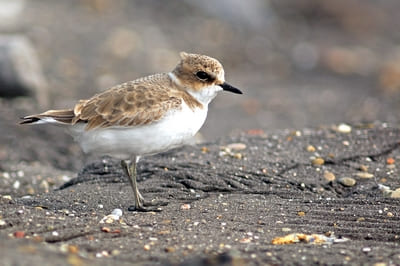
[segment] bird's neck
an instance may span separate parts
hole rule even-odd
[[[176,76],[173,72],[169,72],[168,75],[172,81],[179,89],[183,90],[204,106],[207,107],[211,100],[215,98],[217,94],[218,90],[219,91],[223,89],[219,86],[212,85],[210,86],[204,87],[200,89],[194,89],[184,85],[182,83]]]

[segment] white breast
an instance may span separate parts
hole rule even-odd
[[[80,144],[84,152],[100,155],[108,155],[122,159],[127,159],[133,156],[149,155],[165,151],[179,146],[184,144],[196,134],[203,124],[207,115],[207,104],[202,109],[198,108],[193,111],[183,102],[181,109],[168,112],[161,120],[147,125],[135,127],[122,127],[102,128],[85,131],[84,124],[75,125],[72,129],[71,132],[74,137]]]

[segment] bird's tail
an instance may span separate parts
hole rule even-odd
[[[67,124],[73,124],[73,119],[74,121],[75,115],[74,110],[70,109],[67,109],[63,110],[49,110],[43,113],[39,114],[31,115],[20,118],[23,120],[19,123],[21,124],[37,124],[46,123]]]

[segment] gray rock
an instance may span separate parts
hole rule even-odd
[[[48,87],[46,79],[43,75],[41,65],[39,61],[37,53],[29,40],[23,36],[19,35],[0,35],[0,97],[10,98],[21,96],[35,95],[40,105],[46,106],[48,102]]]

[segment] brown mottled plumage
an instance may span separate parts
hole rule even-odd
[[[149,123],[157,121],[163,117],[168,110],[175,109],[179,109],[182,103],[182,99],[192,108],[201,107],[200,103],[186,92],[178,88],[171,80],[167,74],[158,74],[151,76],[122,84],[114,87],[87,100],[80,101],[74,108],[74,118],[71,122],[74,124],[80,121],[87,122],[86,130],[88,130],[100,127],[123,126],[134,126],[145,125]]]

